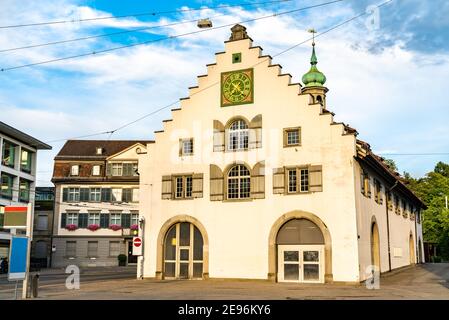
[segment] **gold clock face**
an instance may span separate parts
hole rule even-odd
[[[221,74],[221,107],[242,104],[253,103],[253,69],[246,69],[244,70],[239,70],[230,72],[226,72]]]

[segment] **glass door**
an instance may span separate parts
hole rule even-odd
[[[278,261],[279,265],[278,270],[278,282],[299,282],[300,280],[300,251],[299,246],[293,245],[278,245]]]
[[[324,278],[322,264],[323,266],[322,260],[323,260],[322,256],[323,248],[322,244],[317,246],[301,246],[302,264],[302,282],[311,283],[324,283]]]
[[[278,282],[285,282],[310,283],[324,283],[323,264],[324,266],[323,255],[323,245],[278,245]]]
[[[164,278],[181,279],[202,279],[203,275],[203,239],[201,233],[193,224],[182,222],[174,225],[170,228],[166,235],[164,253]]]

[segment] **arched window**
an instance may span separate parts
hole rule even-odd
[[[249,131],[248,124],[244,120],[240,119],[231,123],[228,129],[228,150],[241,150],[248,149]]]
[[[227,199],[242,199],[250,197],[250,171],[243,165],[236,165],[230,169],[228,174],[227,181]]]

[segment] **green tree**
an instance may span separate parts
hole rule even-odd
[[[425,202],[428,207],[423,213],[423,235],[425,241],[438,243],[441,254],[445,259],[449,259],[449,210],[445,208],[445,197],[449,195],[449,165],[442,162],[438,162],[433,171],[426,174],[424,178],[414,179],[408,174],[404,172],[404,179],[410,189]]]
[[[384,159],[383,162],[391,169],[395,171],[398,171],[398,168],[394,160],[392,159]]]

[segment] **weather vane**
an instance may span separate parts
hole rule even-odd
[[[312,28],[313,29],[309,29],[308,32],[311,33],[312,33],[312,38],[313,36],[312,41],[312,46],[315,46],[315,40],[314,42],[315,37],[315,33],[317,33],[317,32],[316,30]]]

